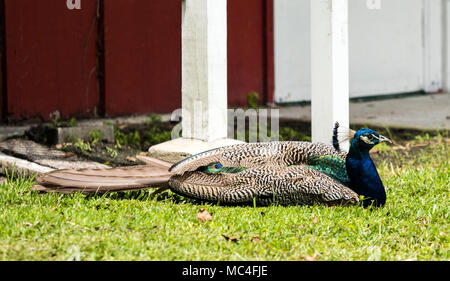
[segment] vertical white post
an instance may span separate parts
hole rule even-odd
[[[313,142],[321,142],[330,144],[332,137],[332,130],[335,122],[337,121],[344,127],[349,127],[349,62],[348,39],[348,0],[311,0],[311,78],[312,110],[311,114],[312,122],[312,138]],[[347,150],[348,144],[343,143],[342,148]]]
[[[197,139],[210,142],[219,139],[227,137],[227,0],[184,0],[183,7],[182,48],[182,133],[184,138]]]

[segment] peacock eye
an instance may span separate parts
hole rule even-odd
[[[222,164],[218,163],[217,162],[214,166],[215,169],[221,169],[223,167]]]
[[[371,133],[368,137],[369,140],[373,140],[374,138],[374,137]]]

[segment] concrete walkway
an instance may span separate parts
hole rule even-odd
[[[450,129],[450,93],[398,98],[364,102],[350,102],[350,122],[354,123],[370,124],[395,127],[433,129]],[[279,107],[280,111],[280,118],[286,118],[307,121],[311,121],[311,108],[308,104],[307,106],[293,106]]]

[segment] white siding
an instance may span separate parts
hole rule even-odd
[[[349,5],[350,97],[356,97],[418,91],[424,89],[431,90],[442,86],[442,65],[436,62],[442,61],[442,53],[434,50],[442,47],[436,25],[443,21],[433,15],[424,18],[425,6],[425,1],[432,1],[437,3],[441,0],[381,0],[381,9],[369,9],[366,0],[350,0]],[[311,100],[310,71],[310,0],[275,0],[275,102],[292,102]],[[436,5],[431,6],[432,13],[436,14]],[[427,29],[435,32],[424,34]],[[427,51],[431,59],[426,57]]]
[[[444,19],[444,52],[444,59],[445,57],[444,66],[444,90],[448,92],[450,92],[450,0],[444,0],[444,12],[445,10]]]
[[[310,0],[274,0],[274,49],[275,53],[274,57],[275,67],[275,93],[274,97],[276,102],[289,102],[310,99],[310,81],[311,77],[310,73],[311,69],[310,58]]]
[[[350,45],[350,97],[355,97],[417,91],[422,89],[423,63],[422,24],[422,0],[382,0],[381,10],[371,10],[367,8],[365,0],[353,1],[350,7],[349,29]]]

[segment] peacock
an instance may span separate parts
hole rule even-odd
[[[121,191],[157,187],[159,192],[170,190],[181,195],[206,201],[228,204],[251,204],[266,205],[275,203],[281,205],[353,205],[361,203],[365,207],[370,205],[383,206],[386,201],[385,188],[369,153],[372,148],[382,142],[392,142],[372,129],[362,129],[355,132],[348,153],[341,150],[337,135],[339,124],[337,123],[333,131],[332,145],[317,143],[294,141],[282,141],[263,143],[247,143],[227,146],[203,152],[184,159],[175,164],[147,157],[140,157],[147,165],[106,169],[64,170],[55,171],[39,176],[33,190],[37,191],[66,193],[81,192],[87,193],[94,192]]]

